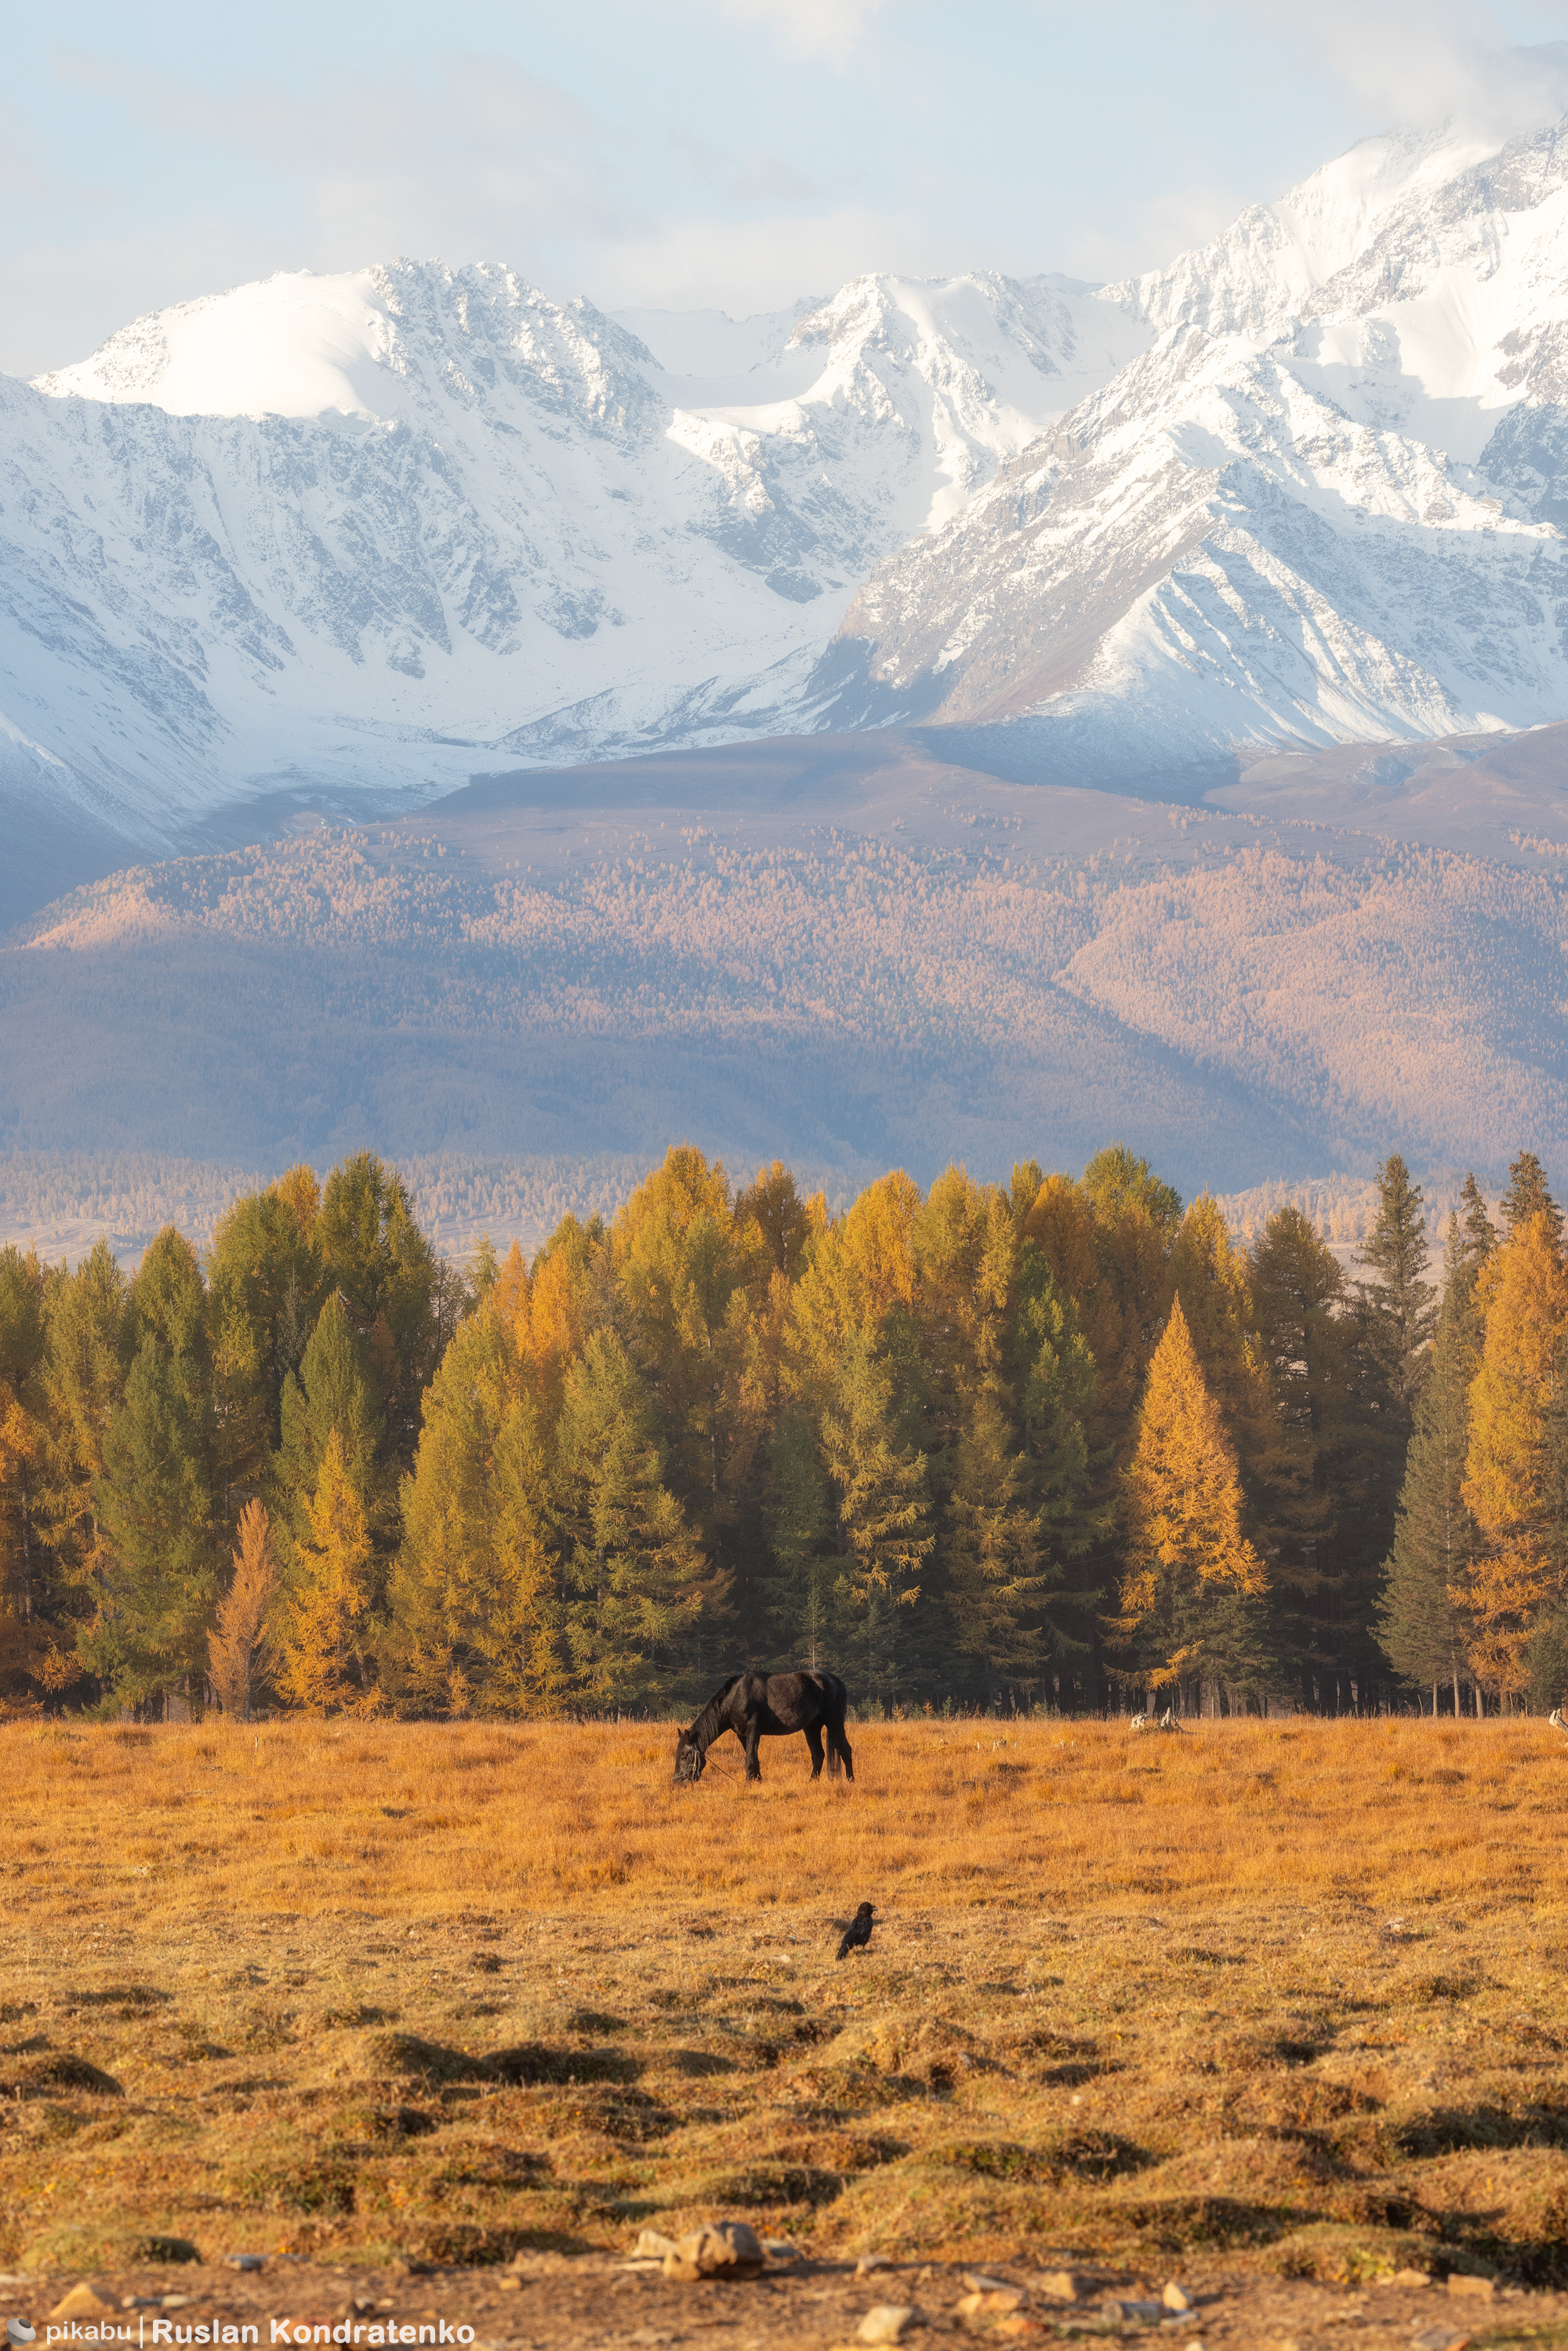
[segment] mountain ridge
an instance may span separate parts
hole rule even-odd
[[[486,765],[742,733],[794,699],[871,563],[970,491],[1143,332],[1090,297],[987,274],[949,281],[858,280],[791,322],[773,361],[750,385],[671,378],[642,340],[588,304],[555,305],[505,269],[407,264],[317,280],[297,272],[132,323],[88,361],[28,386],[0,379],[0,778],[14,798],[66,806],[140,847],[170,847],[222,802],[301,786],[434,794]],[[1082,362],[1085,321],[1106,347]]]
[[[1369,140],[1167,267],[1098,289],[1056,277],[867,277],[748,320],[602,310],[549,299],[502,266],[396,262],[333,276],[290,272],[131,321],[88,360],[27,384],[0,378],[0,797],[31,858],[76,828],[88,862],[155,855],[302,803],[371,813],[413,806],[484,772],[809,732],[913,725],[1000,730],[987,762],[1018,776],[1119,784],[1189,770],[1193,789],[1232,753],[1522,729],[1568,716],[1568,142],[1556,124],[1498,144],[1448,130]],[[27,883],[10,914],[51,893]]]

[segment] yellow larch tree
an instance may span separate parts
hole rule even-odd
[[[270,1624],[280,1580],[268,1515],[260,1501],[253,1499],[240,1514],[231,1583],[217,1607],[214,1627],[208,1635],[209,1676],[225,1712],[248,1721],[253,1694],[274,1661]]]
[[[1540,1606],[1562,1589],[1562,1576],[1550,1552],[1546,1489],[1551,1468],[1548,1414],[1557,1393],[1562,1346],[1568,1325],[1568,1273],[1558,1252],[1548,1212],[1528,1217],[1486,1260],[1476,1281],[1477,1306],[1485,1318],[1481,1364],[1469,1390],[1470,1430],[1462,1497],[1485,1538],[1467,1584],[1451,1595],[1471,1618],[1470,1663],[1479,1681],[1506,1697],[1521,1692],[1530,1678],[1526,1654]]]
[[[371,1548],[366,1512],[350,1476],[341,1438],[335,1426],[329,1432],[314,1497],[308,1503],[306,1537],[295,1546],[296,1578],[287,1624],[282,1638],[277,1686],[286,1701],[312,1711],[373,1712],[381,1701],[365,1657],[365,1636],[369,1629]]]
[[[1178,1295],[1151,1362],[1138,1419],[1135,1449],[1124,1479],[1124,1572],[1114,1630],[1129,1646],[1152,1687],[1211,1677],[1232,1680],[1247,1677],[1253,1649],[1245,1604],[1264,1594],[1265,1568],[1241,1527],[1241,1495],[1236,1459],[1220,1412],[1204,1379]]]

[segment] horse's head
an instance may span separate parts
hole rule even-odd
[[[706,1754],[698,1747],[690,1731],[684,1729],[678,1733],[674,1758],[674,1779],[676,1784],[695,1784],[701,1777],[706,1768]]]

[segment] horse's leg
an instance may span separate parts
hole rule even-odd
[[[805,1726],[805,1734],[810,1750],[812,1760],[811,1780],[815,1781],[821,1776],[823,1761],[823,1750],[821,1726],[815,1722]]]
[[[753,1718],[747,1721],[743,1740],[746,1755],[746,1776],[748,1781],[760,1781],[761,1775],[758,1751],[760,1735],[760,1718]]]
[[[837,1753],[841,1758],[846,1776],[852,1783],[854,1777],[852,1750],[845,1732],[841,1716],[831,1728],[831,1735]]]

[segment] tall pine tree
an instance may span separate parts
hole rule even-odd
[[[161,1716],[172,1694],[198,1706],[205,1689],[206,1633],[219,1587],[223,1531],[214,1494],[215,1422],[204,1289],[191,1245],[170,1227],[156,1238],[142,1260],[130,1297],[135,1355],[103,1441],[103,1468],[93,1492],[107,1553],[97,1622],[82,1640],[83,1656],[122,1702]]]
[[[513,1323],[494,1301],[458,1325],[424,1400],[423,1424],[413,1473],[402,1488],[403,1539],[391,1585],[391,1626],[381,1649],[385,1677],[401,1704],[425,1712],[455,1716],[495,1713],[558,1714],[577,1696],[567,1636],[567,1606],[559,1550],[550,1525],[550,1469],[538,1407],[523,1377]]]
[[[1563,1215],[1548,1186],[1544,1168],[1535,1154],[1523,1149],[1510,1168],[1510,1181],[1500,1203],[1506,1235],[1511,1238],[1533,1217],[1540,1216],[1546,1219],[1546,1235],[1553,1249],[1562,1250],[1563,1229]]]
[[[1443,1286],[1425,1380],[1418,1398],[1378,1622],[1379,1637],[1395,1671],[1406,1681],[1431,1690],[1435,1714],[1439,1683],[1451,1684],[1455,1715],[1461,1711],[1461,1682],[1469,1677],[1469,1624],[1459,1594],[1467,1591],[1478,1535],[1462,1493],[1469,1444],[1469,1389],[1477,1366],[1473,1260],[1457,1216],[1449,1217]]]

